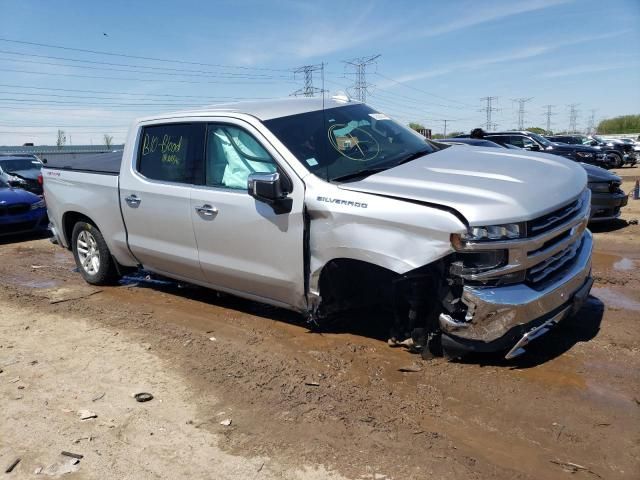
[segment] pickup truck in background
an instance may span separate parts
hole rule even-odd
[[[364,104],[338,97],[330,99],[297,99],[229,104],[144,118],[132,123],[123,154],[81,165],[46,166],[43,170],[45,196],[54,234],[62,246],[72,250],[81,274],[92,285],[113,282],[127,269],[140,267],[158,274],[299,312],[313,322],[346,310],[377,305],[388,310],[392,345],[405,345],[424,354],[442,354],[453,359],[469,351],[503,351],[508,359],[522,354],[526,345],[578,309],[592,288],[591,267],[592,235],[587,229],[591,196],[582,166],[556,156],[490,148],[465,149],[439,146]]]

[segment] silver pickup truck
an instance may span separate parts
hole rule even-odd
[[[45,196],[54,234],[62,246],[72,250],[81,274],[92,285],[112,282],[127,269],[139,267],[169,277],[300,312],[313,323],[349,309],[367,306],[389,312],[390,343],[455,358],[469,351],[505,351],[507,359],[523,353],[525,345],[577,310],[591,289],[592,236],[588,229],[590,194],[582,167],[556,156],[434,144],[367,105],[338,97],[330,99],[296,99],[223,105],[139,119],[130,127],[124,151],[112,162],[95,159],[82,165],[46,166],[43,171]]]

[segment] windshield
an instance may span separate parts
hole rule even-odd
[[[552,142],[545,138],[540,135],[534,133],[530,133],[529,136],[545,147],[553,146],[553,142]]]
[[[358,172],[387,169],[418,156],[436,151],[437,147],[427,142],[425,138],[365,105],[356,104],[273,119],[264,122],[279,140],[314,174],[328,181],[341,181],[341,177],[357,176]]]
[[[0,167],[3,171],[10,172],[24,170],[39,169],[43,166],[39,161],[30,159],[0,159]]]

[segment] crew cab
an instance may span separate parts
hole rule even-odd
[[[54,233],[60,245],[72,250],[81,274],[91,284],[111,283],[128,268],[142,268],[162,275],[296,311],[314,323],[343,311],[364,306],[386,312],[391,323],[391,345],[406,345],[427,355],[442,353],[450,359],[469,351],[504,351],[508,359],[523,354],[525,345],[577,310],[591,289],[592,236],[588,229],[590,197],[585,170],[575,163],[555,156],[490,148],[464,149],[438,146],[372,108],[344,97],[294,99],[228,104],[143,118],[132,123],[121,158],[75,166],[44,166],[44,189]]]
[[[526,131],[507,131],[505,132],[491,132],[485,133],[483,138],[501,144],[509,144],[530,151],[538,151],[563,156],[572,160],[586,163],[602,167],[612,166],[604,153],[592,147],[583,145],[571,145],[553,142],[538,134]],[[470,135],[460,135],[462,139]]]

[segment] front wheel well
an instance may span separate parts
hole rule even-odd
[[[359,260],[344,258],[330,260],[324,267],[321,272],[318,284],[319,292],[322,300],[321,304],[324,310],[334,311],[353,308],[373,303],[391,303],[391,287],[393,280],[400,276],[396,273],[383,267],[374,264]]]

